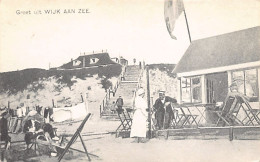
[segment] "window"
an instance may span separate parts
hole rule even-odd
[[[201,99],[202,94],[201,96],[201,78],[199,77],[197,78],[192,78],[192,102],[199,102],[203,101]]]
[[[258,86],[257,73],[257,69],[250,69],[246,70],[236,71],[232,72],[232,83],[236,83],[238,87],[238,92],[239,92],[249,97],[251,98],[249,99],[253,101],[255,100],[257,101],[259,96],[258,91]]]
[[[191,90],[190,83],[190,78],[181,78],[181,85],[182,89],[181,87],[182,94],[181,99],[182,97],[182,102],[191,102],[191,95],[190,88]]]
[[[97,58],[90,58],[90,64],[94,64],[98,62],[100,60]]]
[[[182,78],[181,81],[181,88],[182,94],[181,99],[182,97],[182,102],[186,103],[189,102],[193,103],[197,103],[202,101],[201,98],[202,94],[201,89],[201,77],[195,77],[193,78]]]
[[[73,62],[73,66],[79,66],[81,63],[82,62],[78,60],[74,60]]]

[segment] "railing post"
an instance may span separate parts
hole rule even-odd
[[[81,97],[83,103],[84,102],[83,95],[81,93]]]
[[[55,107],[54,100],[53,98],[52,101],[53,109]]]
[[[100,118],[102,117],[102,110],[101,109],[102,109],[100,104]]]
[[[150,98],[150,92],[149,77],[149,67],[147,66],[146,70],[147,84],[147,101],[149,112],[148,116],[149,130],[148,136],[150,140],[152,137],[152,132],[151,117],[151,113]]]
[[[229,130],[229,140],[232,141],[233,139],[234,134],[233,130],[233,126],[231,126]]]

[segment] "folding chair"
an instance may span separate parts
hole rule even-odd
[[[255,119],[253,115],[251,115],[251,116],[247,123],[245,124],[248,125],[249,121],[252,120],[254,122],[257,117],[258,120],[256,120],[256,123],[258,121],[258,124],[259,124],[260,119],[259,115],[260,117],[260,109],[252,109],[252,114],[256,115],[254,116],[256,117]],[[245,117],[245,119],[246,119],[246,118]]]
[[[133,111],[133,109],[129,108],[124,109],[126,110],[126,112],[125,117],[127,121],[128,121],[130,125],[132,125]]]
[[[177,124],[179,120],[180,116],[179,118],[178,110],[174,107],[172,105],[173,113],[173,119],[172,119],[170,124],[170,128],[174,128],[173,129],[177,128]]]
[[[215,111],[215,112],[219,118],[218,119],[216,125],[217,127],[222,121],[223,123],[222,127],[223,126],[227,125],[226,124],[230,126],[231,125],[233,125],[231,120],[232,120],[229,115],[230,114],[230,110],[233,104],[234,104],[235,98],[236,97],[230,96],[229,95],[222,109],[222,111]]]
[[[88,152],[86,146],[80,133],[81,133],[82,129],[83,129],[85,124],[88,120],[91,115],[90,113],[89,113],[82,122],[70,140],[66,146],[67,147],[62,147],[58,145],[56,145],[54,146],[63,150],[61,154],[60,154],[58,158],[58,162],[60,162],[65,154],[69,149],[83,153],[85,153],[87,156],[89,161],[91,161],[91,159],[89,155],[96,157],[99,157],[96,155],[92,154]],[[71,147],[72,144],[76,141],[79,136],[82,145],[84,149],[84,151],[79,150]]]
[[[180,110],[180,105],[176,103],[172,103],[171,101],[170,105],[171,103],[171,108],[173,112],[173,114],[172,119],[171,119],[169,128],[173,128],[174,129],[178,127],[178,125],[183,117],[182,113],[178,113],[182,111],[178,111]]]
[[[193,123],[195,123],[198,128],[198,122],[197,124],[196,117],[197,119],[198,115],[193,115],[190,110],[189,107],[183,106],[181,108],[182,114],[183,112],[184,117],[186,120],[183,124],[183,126],[192,126]]]
[[[197,115],[192,114],[188,107],[184,105],[180,105],[180,106],[176,108],[180,110],[180,112],[179,110],[176,116],[176,126],[180,126],[182,128],[186,126],[187,126],[191,127],[194,122],[197,127],[198,127],[198,122],[197,124],[196,118],[199,116]]]
[[[124,109],[117,109],[118,116],[121,122],[117,129],[116,128],[116,132],[125,131],[131,130],[132,120],[132,116],[129,114],[131,113],[129,109],[128,108],[128,112],[127,110],[126,113]]]
[[[87,148],[84,142],[82,137],[81,132],[84,127],[85,123],[87,122],[91,115],[90,113],[89,113],[82,122],[74,134],[66,145],[67,146],[64,146],[60,145],[65,143],[63,142],[66,136],[62,135],[59,141],[59,144],[53,143],[52,142],[52,147],[54,147],[56,148],[58,153],[59,153],[58,162],[60,162],[68,150],[79,151],[77,152],[85,153],[87,156],[89,161],[91,161],[90,155],[94,157],[100,158],[99,157],[99,156],[93,154],[88,152]],[[35,141],[35,150],[37,145],[39,149],[39,144],[42,145],[49,146],[49,144],[45,142],[41,141],[45,139],[44,135],[38,135]],[[82,145],[84,149],[84,151],[74,148],[71,147],[73,143],[77,140],[78,136],[79,137]]]
[[[239,120],[241,124],[244,125],[248,125],[252,124],[254,127],[255,123],[253,122],[256,122],[259,126],[260,124],[260,120],[258,116],[260,114],[260,110],[258,109],[253,109],[245,98],[245,97],[238,95],[235,96],[238,102],[238,107],[239,107],[238,109],[242,108],[245,113],[246,117],[242,120],[240,120],[236,115],[235,117],[238,122]]]
[[[175,107],[176,111],[175,119],[173,121],[172,119],[172,124],[173,128],[176,128],[183,127],[184,121],[188,120],[186,119],[184,113],[183,115],[183,111],[181,111],[181,107]]]

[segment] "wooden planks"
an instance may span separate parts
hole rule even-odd
[[[240,127],[242,126],[238,126],[236,127],[204,127],[185,129],[187,128],[181,129],[176,129],[160,130],[156,132],[156,138],[172,139],[176,140],[177,139],[200,139],[204,140],[225,139],[229,139],[231,142],[233,139],[238,140],[260,140],[260,127],[258,126],[248,126]]]

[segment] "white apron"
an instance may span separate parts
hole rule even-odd
[[[148,108],[147,103],[142,97],[138,96],[137,96],[135,100],[135,111],[133,117],[131,129],[130,137],[146,137],[146,129],[147,113],[146,109]]]

